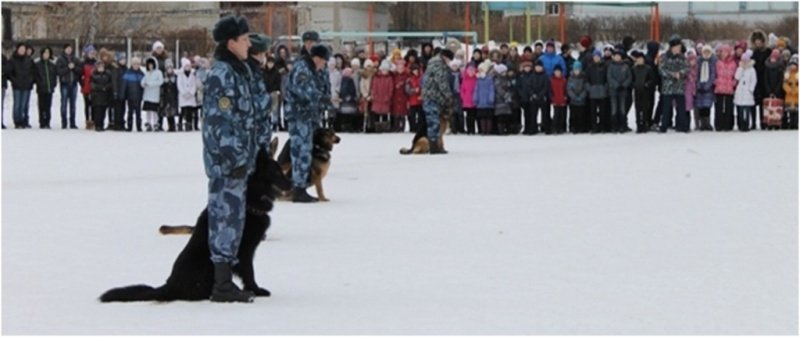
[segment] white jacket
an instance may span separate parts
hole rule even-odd
[[[187,76],[183,70],[182,70],[177,73],[178,101],[178,105],[180,108],[187,107],[197,107],[197,92],[198,88],[196,75],[194,70],[190,70],[190,74]]]
[[[754,92],[757,82],[757,76],[755,70],[752,65],[748,68],[738,67],[734,77],[738,82],[734,97],[734,104],[738,106],[755,106],[756,104],[754,97]]]
[[[147,102],[156,103],[160,103],[160,96],[161,86],[164,80],[161,71],[156,68],[149,72],[145,70],[145,75],[142,81],[142,87],[144,88],[143,101]]]

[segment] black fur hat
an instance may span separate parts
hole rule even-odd
[[[310,55],[313,57],[318,57],[327,60],[329,59],[330,55],[328,48],[322,45],[315,45],[311,50]]]
[[[219,43],[224,42],[230,39],[234,39],[249,32],[249,27],[246,18],[239,16],[235,16],[229,15],[219,20],[215,25],[213,29],[213,37],[215,42]]]
[[[676,35],[674,35],[670,38],[669,45],[671,47],[675,47],[673,46],[681,45],[682,43],[680,36]]]
[[[251,46],[248,50],[249,54],[255,54],[267,51],[269,47],[270,43],[270,38],[263,34],[252,33],[248,35],[251,42]]]
[[[318,43],[320,42],[320,38],[319,34],[315,31],[308,31],[302,34],[302,41],[313,41]]]
[[[453,60],[454,56],[454,54],[451,50],[447,49],[443,49],[441,52],[441,55],[446,58],[452,60]]]

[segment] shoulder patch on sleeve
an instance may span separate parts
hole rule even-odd
[[[218,106],[219,110],[224,112],[228,112],[231,110],[232,104],[231,100],[229,97],[223,96],[218,101]]]

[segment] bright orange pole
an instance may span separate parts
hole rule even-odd
[[[566,32],[565,7],[564,3],[559,3],[559,16],[560,36],[560,40],[562,43],[566,43]]]
[[[373,4],[369,4],[368,11],[368,32],[371,33],[373,28],[373,24],[374,6]],[[370,57],[374,52],[374,43],[372,40],[372,36],[370,35],[368,37],[369,53]]]

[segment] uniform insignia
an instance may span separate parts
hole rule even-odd
[[[229,111],[231,108],[232,104],[230,98],[226,97],[221,97],[218,102],[218,108],[222,111]]]

